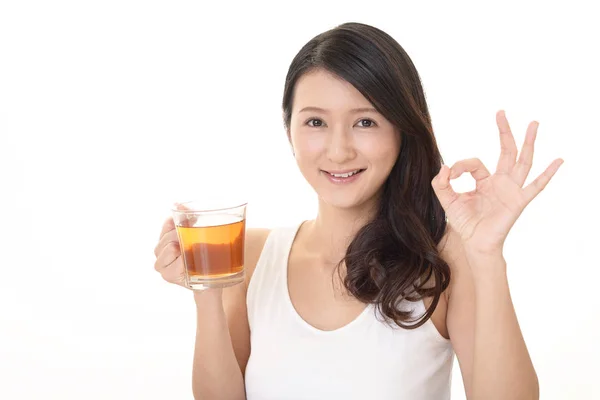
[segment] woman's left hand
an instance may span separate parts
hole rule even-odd
[[[563,163],[562,159],[555,159],[545,171],[527,186],[523,187],[531,168],[538,125],[534,120],[528,127],[524,143],[517,162],[517,146],[503,110],[496,113],[496,121],[500,132],[501,152],[495,174],[491,174],[479,159],[468,159],[457,162],[450,168],[444,165],[432,182],[432,186],[446,213],[449,226],[459,234],[465,247],[472,251],[483,254],[501,254],[503,245],[508,233],[524,209],[545,187]],[[476,181],[476,190],[464,193],[455,193],[449,181],[457,178],[468,171]]]

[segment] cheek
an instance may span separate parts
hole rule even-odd
[[[325,146],[324,135],[312,134],[308,133],[306,134],[297,134],[292,137],[292,142],[297,159],[314,158],[323,152]]]
[[[382,135],[380,136],[364,136],[360,142],[360,150],[365,157],[372,163],[379,164],[382,168],[388,164],[394,165],[399,152],[399,142],[391,135],[388,137]]]

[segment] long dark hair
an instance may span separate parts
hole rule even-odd
[[[293,59],[286,78],[282,105],[286,130],[289,132],[295,85],[302,75],[317,68],[322,68],[340,77],[354,86],[401,133],[401,150],[393,168],[384,185],[380,202],[374,218],[357,232],[339,265],[345,262],[347,271],[344,281],[345,288],[361,302],[375,304],[386,319],[404,328],[418,328],[430,318],[450,280],[450,268],[440,256],[437,247],[446,229],[445,213],[432,189],[431,182],[440,169],[443,162],[434,136],[429,112],[419,75],[413,63],[402,47],[389,35],[375,27],[358,23],[345,23],[321,34],[309,41]],[[416,318],[402,305],[404,301],[415,302],[431,296],[433,301],[424,314]]]

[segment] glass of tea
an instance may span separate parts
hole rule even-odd
[[[201,290],[231,286],[244,281],[244,251],[246,216],[246,203],[234,206],[221,208],[207,207],[197,200],[181,203],[176,203],[171,210],[178,235],[182,255],[185,267],[185,274],[187,286],[193,290]]]

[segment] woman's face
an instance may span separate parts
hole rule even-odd
[[[339,208],[351,208],[363,205],[379,193],[397,158],[400,150],[400,136],[392,124],[376,111],[373,106],[355,87],[338,77],[324,70],[318,69],[303,75],[296,84],[289,134],[297,163],[304,177],[317,193],[323,202]]]

